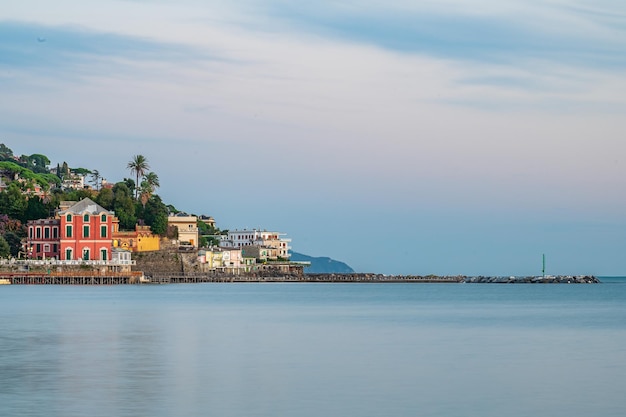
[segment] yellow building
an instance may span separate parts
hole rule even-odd
[[[135,231],[119,231],[118,224],[114,224],[114,231],[112,235],[113,243],[113,247],[116,248],[127,249],[134,252],[158,251],[160,248],[160,237],[152,233],[149,226],[141,226],[137,225]]]
[[[187,243],[194,247],[198,248],[199,239],[199,235],[197,223],[198,219],[196,216],[189,215],[181,212],[174,215],[168,216],[168,227],[176,227],[178,231],[178,242],[182,244]]]
[[[206,251],[205,257],[205,261],[209,268],[222,268],[226,265],[224,265],[223,253],[220,251]]]

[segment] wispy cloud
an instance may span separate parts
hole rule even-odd
[[[64,75],[93,75],[105,72],[123,71],[132,62],[138,63],[145,62],[189,64],[203,60],[217,58],[201,50],[187,45],[163,42],[156,40],[113,33],[100,32],[73,25],[59,26],[50,26],[25,22],[5,21],[0,23],[0,68],[45,74]]]
[[[281,2],[268,6],[268,13],[285,24],[315,34],[375,45],[382,48],[409,53],[418,53],[440,58],[479,62],[512,64],[527,59],[552,61],[570,65],[622,69],[626,67],[626,16],[622,13],[612,14],[610,9],[563,6],[545,3],[538,7],[522,9],[520,13],[496,9],[491,13],[471,10],[471,5],[461,5],[437,7],[385,7],[369,4],[367,8],[347,7],[346,2],[332,3],[303,3]]]

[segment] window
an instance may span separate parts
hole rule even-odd
[[[71,222],[72,220],[72,216],[71,214],[67,214],[66,219],[67,222]]]
[[[89,216],[88,214],[84,214],[83,218],[83,222],[89,222]]]
[[[55,253],[57,253],[58,249],[58,248],[57,244],[53,244],[52,248],[52,252]]]
[[[50,237],[50,229],[49,227],[45,227],[44,230],[44,237],[45,239],[49,239]]]
[[[106,238],[107,236],[107,227],[106,225],[102,225],[101,228],[101,238]]]
[[[32,239],[34,235],[34,227],[30,226],[32,227],[29,227],[29,237]]]
[[[36,253],[40,253],[41,251],[41,244],[37,243],[39,244],[36,244]]]
[[[56,238],[54,239],[58,238],[58,229],[59,228],[55,227],[51,230],[53,230],[53,238]]]
[[[102,214],[101,217],[101,222],[105,222],[107,221],[107,217],[106,214]]]
[[[101,260],[108,260],[108,254],[107,249],[101,249]]]
[[[86,248],[84,249],[83,250],[83,254],[82,259],[85,260],[89,260],[90,258],[90,250]]]
[[[66,237],[71,238],[72,236],[72,227],[71,225],[67,225],[66,228]]]
[[[38,227],[36,229],[36,238],[39,239],[41,238],[41,229],[42,228]]]
[[[50,253],[50,244],[44,244],[44,252],[48,253],[49,251]]]
[[[87,225],[83,226],[83,236],[84,238],[88,238],[90,233],[89,227],[90,226]]]
[[[67,250],[66,248],[66,260],[72,260],[72,249],[68,248]]]

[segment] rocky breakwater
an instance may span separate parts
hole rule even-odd
[[[349,273],[311,274],[307,273],[302,277],[301,281],[314,282],[371,282],[375,283],[390,282],[399,282],[406,283],[410,282],[433,283],[456,283],[463,282],[465,276],[446,276],[428,275],[424,276],[418,275],[389,275],[369,273]]]
[[[510,283],[514,284],[518,283],[535,284],[539,283],[550,284],[574,284],[597,283],[601,282],[594,276],[580,275],[578,276],[537,276],[517,277],[513,276],[507,277],[492,277],[488,276],[466,277],[463,282],[468,283],[501,283],[505,284]]]

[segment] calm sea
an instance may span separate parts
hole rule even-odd
[[[602,285],[406,284],[200,284],[148,286],[0,286],[0,416],[111,417],[115,416],[318,417],[472,416],[491,417],[553,417],[626,416],[626,278],[603,279]]]

